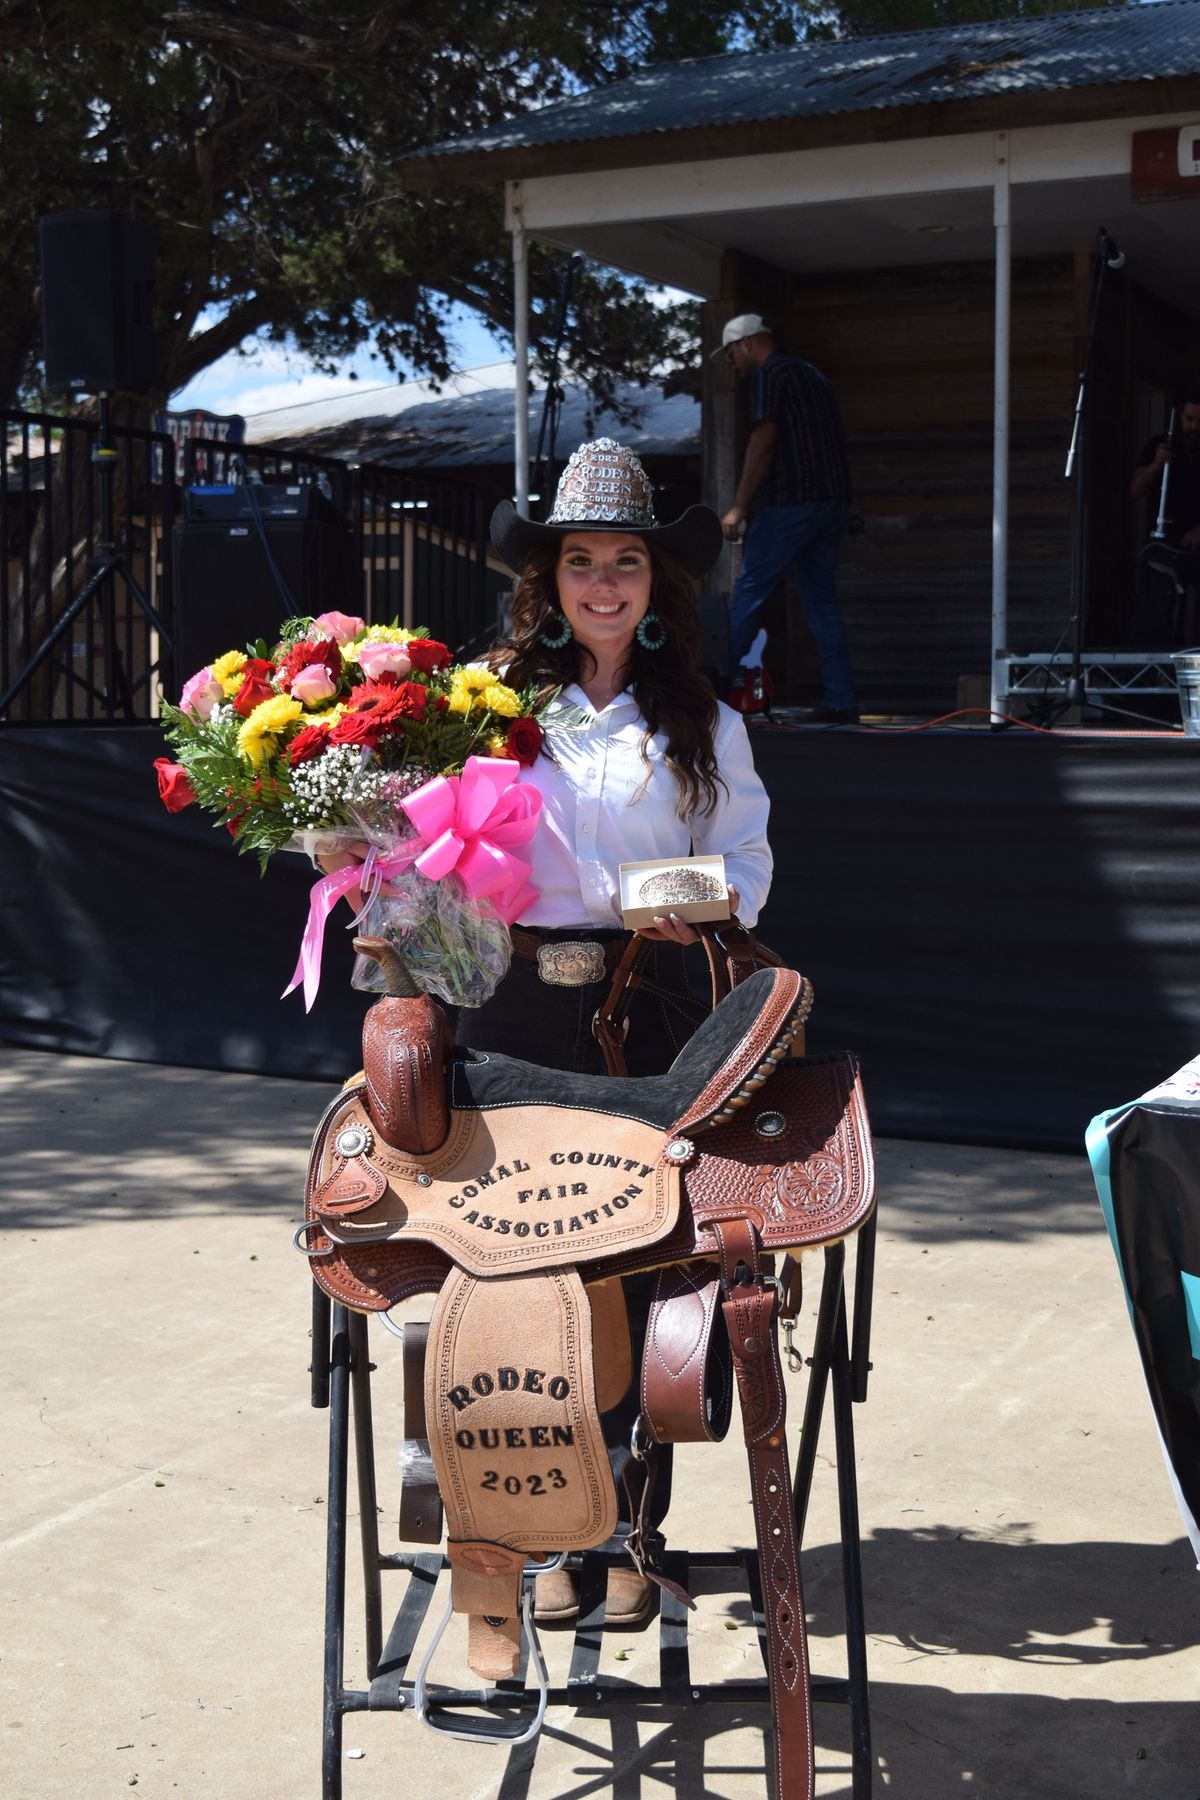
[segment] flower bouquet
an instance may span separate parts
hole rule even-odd
[[[240,851],[254,851],[263,867],[274,852],[297,849],[337,865],[316,883],[291,991],[302,984],[308,1008],[318,992],[324,923],[343,894],[358,903],[355,930],[386,941],[401,958],[417,988],[457,1005],[481,1005],[507,971],[510,955],[508,927],[534,895],[522,854],[537,825],[541,794],[519,782],[520,769],[536,760],[542,741],[532,690],[518,693],[484,665],[453,665],[446,646],[422,633],[329,612],[284,622],[277,645],[229,651],[187,680],[178,705],[163,705],[165,734],[178,760],[157,760],[160,797],[171,812],[196,802],[228,830]],[[375,962],[359,957],[353,985],[380,992],[385,978]]]

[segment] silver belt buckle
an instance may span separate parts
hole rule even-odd
[[[604,946],[598,942],[563,941],[540,945],[537,950],[537,965],[539,978],[546,984],[567,987],[579,987],[602,979],[606,973]]]

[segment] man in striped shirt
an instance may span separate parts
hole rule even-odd
[[[832,386],[814,366],[784,349],[758,314],[742,314],[725,324],[720,351],[739,375],[750,381],[752,428],[734,501],[721,522],[727,539],[744,538],[744,554],[730,609],[731,659],[735,671],[755,637],[758,619],[773,589],[791,563],[796,567],[803,609],[819,655],[825,703],[812,717],[820,722],[851,723],[859,718],[856,688],[836,592],[836,569],[841,540],[847,529],[851,488],[840,416]]]

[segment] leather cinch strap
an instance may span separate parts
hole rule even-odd
[[[723,1301],[743,1419],[755,1520],[767,1639],[769,1688],[774,1729],[775,1800],[812,1800],[815,1782],[806,1626],[785,1434],[786,1402],[776,1329],[777,1292],[763,1279],[755,1230],[746,1219],[712,1221],[711,1228],[719,1243]]]

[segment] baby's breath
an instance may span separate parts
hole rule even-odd
[[[292,796],[281,803],[284,814],[296,828],[319,828],[352,822],[352,805],[375,800],[387,778],[387,771],[377,767],[364,769],[362,748],[351,745],[331,745],[318,756],[293,768],[289,780]]]

